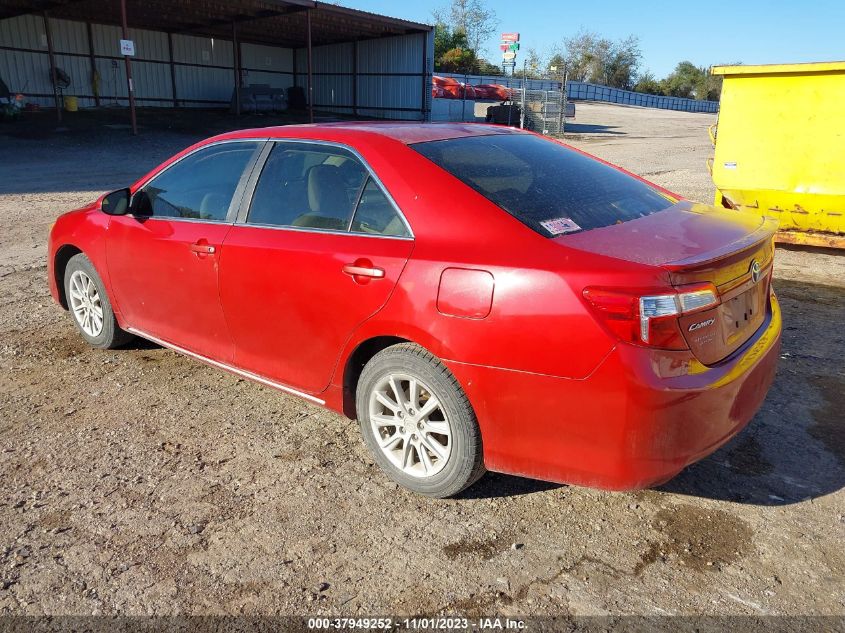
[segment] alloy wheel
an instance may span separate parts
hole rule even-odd
[[[69,286],[69,301],[71,310],[81,329],[90,337],[95,338],[102,333],[104,321],[104,314],[100,296],[95,284],[85,272],[78,270],[71,275]]]
[[[452,431],[449,421],[439,400],[428,386],[416,378],[403,374],[388,374],[378,381],[369,398],[369,419],[375,439],[380,449],[393,465],[406,474],[415,477],[430,477],[440,472],[447,463],[452,451]]]

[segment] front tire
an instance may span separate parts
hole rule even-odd
[[[386,348],[377,354],[366,364],[359,379],[356,394],[357,413],[364,441],[379,466],[392,480],[417,493],[440,498],[456,495],[479,479],[484,473],[481,435],[474,412],[466,395],[453,375],[437,358],[424,349],[414,344],[400,344]]]
[[[92,263],[84,254],[80,253],[68,260],[64,276],[64,286],[67,305],[77,329],[88,344],[96,348],[111,349],[123,346],[135,337],[122,330],[118,325],[103,283]]]

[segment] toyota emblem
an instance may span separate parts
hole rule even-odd
[[[760,280],[762,272],[762,268],[758,260],[752,260],[750,267],[750,271],[752,282],[756,283]]]

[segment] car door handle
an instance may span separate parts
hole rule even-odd
[[[190,245],[191,251],[198,254],[215,254],[216,250],[215,246],[207,244],[201,243],[194,243]]]
[[[360,277],[367,277],[380,279],[385,277],[385,272],[383,269],[375,267],[369,267],[352,264],[347,264],[343,266],[343,272],[350,275]]]

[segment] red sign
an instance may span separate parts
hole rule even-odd
[[[501,33],[501,42],[517,42],[520,40],[519,33]]]
[[[505,43],[501,44],[500,45],[500,50],[505,51],[507,51],[509,48],[509,44]]]

